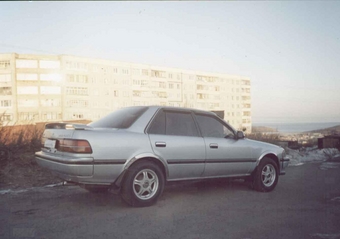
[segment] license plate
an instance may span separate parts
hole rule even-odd
[[[46,139],[45,144],[44,142],[44,147],[49,148],[55,148],[56,142],[56,140],[54,140]]]

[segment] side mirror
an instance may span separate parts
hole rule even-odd
[[[237,139],[243,139],[245,137],[243,132],[241,131],[237,131]]]

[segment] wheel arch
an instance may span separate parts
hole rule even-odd
[[[123,181],[124,177],[125,174],[128,169],[137,163],[141,162],[142,161],[147,161],[155,163],[161,170],[163,173],[165,182],[167,180],[169,173],[169,171],[167,165],[164,160],[152,154],[142,154],[134,157],[127,161],[124,167],[124,169],[120,175],[114,183],[116,186],[120,187]]]
[[[271,158],[276,164],[277,165],[277,169],[280,170],[279,158],[278,157],[276,154],[269,152],[267,153],[266,153],[262,155],[261,156],[257,162],[257,165],[255,166],[258,166],[263,158],[268,157],[266,158]]]

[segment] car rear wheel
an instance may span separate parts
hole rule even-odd
[[[143,162],[138,162],[130,167],[127,172],[121,189],[121,193],[123,200],[132,206],[138,207],[142,207],[149,206],[155,203],[162,192],[164,187],[164,176],[160,168],[155,164],[151,162],[145,161],[141,161]]]
[[[278,181],[278,170],[277,165],[274,161],[273,159],[266,157],[262,159],[255,172],[253,180],[253,186],[255,190],[262,192],[268,192],[272,191],[275,187]]]

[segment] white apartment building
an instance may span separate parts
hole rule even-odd
[[[3,125],[24,124],[35,122],[64,121],[73,120],[96,120],[116,109],[127,106],[146,105],[154,105],[175,106],[195,108],[211,111],[218,111],[224,115],[224,119],[237,129],[247,128],[247,133],[251,132],[251,85],[248,77],[171,68],[150,65],[119,62],[107,60],[71,56],[67,55],[30,55],[13,53],[11,54],[0,54],[0,121]]]

